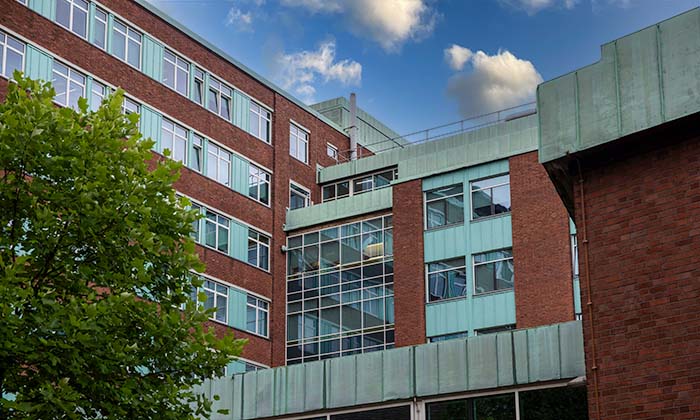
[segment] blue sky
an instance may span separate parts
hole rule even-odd
[[[698,6],[698,0],[150,0],[158,7],[263,76],[273,81],[304,101],[310,103],[357,92],[359,106],[402,134],[531,101],[537,84],[599,60],[601,44]]]

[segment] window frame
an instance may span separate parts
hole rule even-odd
[[[209,111],[230,122],[232,121],[233,105],[233,89],[227,84],[210,74],[208,86],[206,92],[206,107]],[[210,106],[210,94],[215,96],[217,110],[212,110]],[[224,99],[226,99],[228,104],[228,112],[226,116],[222,115]]]
[[[309,161],[309,153],[310,131],[295,123],[290,121],[289,137],[290,141],[289,154],[296,160],[308,165]],[[299,156],[299,146],[300,142],[304,144],[305,153],[302,160]],[[306,136],[301,136],[300,133],[302,133]],[[292,148],[292,144],[294,144],[294,148]]]
[[[233,152],[216,143],[211,141],[207,141],[206,153],[207,167],[205,176],[217,182],[230,188],[232,183],[232,179],[231,172],[232,168]],[[220,164],[221,160],[228,163],[228,170],[226,174],[226,182],[222,182],[219,178],[221,168]],[[213,160],[216,162],[216,177],[211,177],[210,174]],[[211,153],[211,148],[215,148],[218,153]],[[222,158],[228,155],[228,160]]]
[[[328,142],[327,143],[326,152],[327,156],[333,159],[337,162],[339,161],[339,148],[334,145]]]
[[[246,300],[246,324],[245,331],[264,338],[269,338],[269,324],[270,318],[269,314],[270,310],[270,303],[269,301],[258,296],[247,293]],[[248,308],[254,308],[255,312],[255,331],[251,331],[248,327],[249,320],[248,317]],[[265,335],[258,331],[260,317],[260,313],[265,313]],[[251,299],[256,302],[251,303]],[[265,305],[261,305],[262,302]]]
[[[272,199],[271,182],[272,175],[267,171],[252,163],[249,164],[248,187],[248,197],[270,208]],[[267,201],[260,200],[262,185],[267,185]],[[257,198],[250,195],[250,188],[255,188],[257,192]],[[252,180],[256,180],[253,186]]]
[[[172,90],[186,97],[189,97],[190,63],[179,55],[171,50],[172,49],[165,48],[163,52],[163,61],[162,66],[163,70],[161,76],[161,82]],[[166,62],[171,65],[173,70],[172,79],[172,86],[166,82],[166,73],[165,75]],[[182,76],[186,80],[184,86],[185,88],[185,92],[178,90],[178,82]],[[182,71],[184,74],[181,76],[179,75]],[[168,55],[172,56],[171,60]]]
[[[258,231],[248,226],[247,251],[246,262],[249,264],[262,270],[268,272],[270,271],[270,251],[272,240],[269,236]],[[255,243],[255,262],[250,261],[251,242]],[[265,267],[261,266],[262,259],[261,254],[261,249],[267,249],[265,260]],[[267,239],[263,242],[262,238]]]
[[[93,78],[91,85],[89,105],[89,109],[93,111],[97,111],[105,97],[109,95],[111,89],[105,84]],[[96,87],[101,87],[102,92],[100,93],[96,91]],[[95,99],[99,98],[99,100]]]
[[[313,204],[311,198],[311,190],[292,180],[290,180],[289,185],[289,196],[288,209],[292,210],[309,207]],[[295,189],[299,194],[297,194],[304,197],[305,206],[292,208],[292,194]]]
[[[204,219],[203,228],[203,232],[199,235],[203,234],[203,239],[200,244],[208,248],[222,253],[229,256],[231,245],[230,235],[231,233],[231,218],[207,207],[202,206],[203,210],[203,221]],[[212,223],[215,227],[215,232],[214,245],[209,245],[207,242],[207,223]],[[222,229],[226,231],[226,250],[219,249],[220,230]],[[216,219],[212,220],[208,218],[209,214],[215,215]],[[224,218],[227,222],[225,225],[220,222],[220,218]]]
[[[27,47],[26,43],[0,29],[0,43],[2,46],[2,53],[0,56],[0,74],[10,80],[12,80],[12,74],[8,74],[7,69],[7,61],[8,49],[14,52],[21,57],[20,64],[20,71],[24,71]],[[10,45],[9,39],[23,46],[23,49],[20,53],[14,46]]]
[[[425,287],[426,299],[425,303],[428,304],[438,303],[468,298],[468,285],[469,279],[467,273],[467,258],[463,256],[460,257],[457,257],[428,262],[425,263]],[[454,296],[430,301],[430,285],[429,280],[431,274],[437,274],[452,271],[456,271],[459,270],[463,270],[465,279],[465,290],[464,295],[458,296]],[[457,260],[460,259],[463,261],[463,265],[434,271],[429,271],[430,264],[435,264],[450,261]]]
[[[249,113],[249,124],[250,124],[248,132],[255,137],[267,144],[272,144],[272,112],[268,109],[254,100],[250,100]],[[257,122],[257,134],[253,134],[252,129],[253,117],[254,115]],[[265,131],[267,134],[264,139],[261,135],[263,126],[267,126]]]
[[[464,223],[465,219],[464,214],[464,183],[456,183],[431,189],[423,192],[423,201],[424,223],[424,231],[432,231],[447,228],[454,227]],[[431,227],[428,226],[428,203],[445,200],[462,195],[462,220],[437,226]],[[447,189],[457,186],[461,184],[462,190],[460,193],[453,194],[448,196],[444,196],[439,198],[429,199],[427,197],[429,193],[440,190]]]
[[[205,101],[206,95],[206,72],[200,68],[195,65],[195,67],[192,73],[193,86],[192,87],[191,97],[190,99],[197,104],[201,106],[206,107]],[[200,99],[198,102],[195,97],[197,91],[200,93]]]
[[[57,100],[58,92],[57,92],[53,99],[53,102],[63,107],[73,109],[78,111],[78,101],[80,97],[86,98],[87,76],[81,72],[74,69],[70,66],[58,60],[53,59],[51,75],[52,73],[51,83],[55,90],[56,83],[55,82],[57,74],[64,78],[66,82],[66,89],[63,93],[65,96],[65,104]],[[72,82],[82,87],[82,93],[75,100],[75,109],[71,104],[71,100],[73,97],[71,91]],[[78,75],[83,79],[82,84],[72,78],[73,75]],[[58,66],[65,68],[67,72],[64,74],[55,68]]]
[[[473,283],[472,292],[475,297],[483,296],[511,291],[514,291],[515,287],[514,280],[515,276],[514,255],[512,251],[512,247],[508,248],[503,248],[480,252],[478,253],[472,254],[472,275]],[[485,292],[477,292],[477,288],[476,267],[483,265],[492,264],[503,261],[509,261],[507,260],[513,261],[513,287],[502,289],[496,289]],[[494,252],[498,252],[501,251],[510,251],[511,255],[510,257],[496,259],[485,262],[477,263],[476,260],[477,256]]]
[[[493,195],[491,192],[491,204],[492,214],[486,216],[474,217],[474,204],[473,193],[486,190],[492,190],[495,188],[508,185],[509,199],[510,201],[510,173],[508,172],[471,180],[469,182],[470,222],[475,222],[503,216],[512,213],[512,207],[507,212],[497,213],[493,212],[494,206]],[[478,182],[501,177],[503,176],[508,176],[508,181],[486,187],[473,190],[472,185]]]
[[[205,294],[208,292],[212,292],[214,299],[213,309],[218,309],[217,301],[221,295],[226,301],[224,316],[224,320],[217,319],[216,316],[218,312],[216,310],[209,318],[209,320],[227,325],[228,325],[228,317],[230,300],[229,297],[230,286],[206,277],[202,277],[200,276],[203,281],[202,286],[197,288],[197,293],[202,290]],[[217,285],[226,289],[226,294],[217,291]],[[214,284],[214,288],[213,289],[206,287],[208,281]],[[206,307],[206,301],[201,303],[205,310],[211,309]]]
[[[188,154],[189,134],[189,130],[185,127],[167,118],[163,117],[161,123],[161,130],[160,153],[163,154],[165,149],[163,142],[165,131],[170,134],[172,141],[172,148],[169,148],[170,153],[169,159],[180,162],[184,164],[188,161],[189,153]],[[182,159],[176,159],[176,149],[178,141],[179,141],[183,154]],[[178,134],[178,132],[185,133],[182,135]],[[166,127],[167,124],[171,127]]]
[[[189,157],[189,161],[187,166],[194,171],[201,174],[204,168],[204,157],[206,141],[205,137],[193,131],[192,132],[192,145],[191,154]],[[195,167],[192,161],[196,156],[198,165],[199,166]]]
[[[110,49],[110,54],[125,63],[141,71],[142,59],[143,35],[144,34],[125,23],[119,18],[115,17],[113,21],[111,38],[112,40],[112,46]],[[114,53],[114,33],[117,32],[124,36],[124,58],[120,57]],[[130,40],[133,40],[138,46],[138,65],[132,64],[129,60],[129,53],[131,49],[130,45]],[[125,29],[124,31],[118,28],[118,25],[122,25]],[[138,39],[131,35],[136,34]]]
[[[100,40],[103,46],[100,46],[96,41],[98,34],[96,30],[97,25],[93,22],[91,22],[92,26],[92,39],[89,40],[91,44],[102,50],[107,50],[108,41],[109,23],[108,25],[109,18],[109,14],[104,10],[98,6],[95,7],[95,12],[93,16],[94,20],[100,22],[100,24],[104,26],[104,31],[102,32],[102,36]],[[100,14],[104,15],[104,21],[100,16]],[[90,32],[88,29],[88,33]]]
[[[63,2],[68,4],[68,18],[69,22],[68,27],[58,20],[57,11],[54,22],[82,39],[87,40],[89,36],[90,2],[85,0],[55,0],[56,11],[58,8],[58,3]],[[85,32],[84,36],[74,30],[75,22],[74,20],[76,8],[84,12],[85,16],[84,22]],[[83,1],[86,5],[84,9],[78,4],[79,1]]]
[[[127,115],[133,113],[140,114],[140,110],[141,104],[134,100],[126,96],[125,95],[122,103],[121,110],[124,115]],[[130,109],[130,108],[134,108],[135,110]]]

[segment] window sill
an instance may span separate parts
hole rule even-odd
[[[493,291],[480,293],[474,293],[473,296],[475,298],[490,296],[514,291],[514,288],[511,288],[507,289],[497,290]]]
[[[476,223],[484,221],[497,219],[512,215],[510,214],[513,212],[511,211],[507,212],[494,215],[488,216],[480,217],[476,219],[472,218],[469,223]]]
[[[428,228],[423,231],[425,232],[433,232],[447,229],[461,226],[465,225],[464,224],[463,220],[462,222],[453,223],[448,225],[443,225],[438,227]]]
[[[468,296],[464,295],[466,296],[453,297],[449,298],[426,302],[426,305],[431,305],[449,302],[451,302],[463,300],[467,300]]]

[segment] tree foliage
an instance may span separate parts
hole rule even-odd
[[[0,103],[0,331],[0,418],[186,419],[207,414],[212,404],[191,388],[221,371],[242,349],[244,341],[228,336],[220,339],[202,325],[211,313],[199,310],[189,297],[192,284],[199,282],[191,273],[202,268],[190,237],[195,214],[187,209],[187,199],[176,195],[172,185],[179,175],[180,163],[166,159],[153,163],[151,139],[142,139],[137,129],[138,116],[121,114],[122,91],[107,98],[96,112],[89,111],[83,98],[78,111],[54,106],[51,86],[14,75],[17,83],[10,83],[5,103]]]

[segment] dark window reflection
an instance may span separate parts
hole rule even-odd
[[[404,406],[381,409],[359,412],[339,414],[330,416],[330,420],[410,420],[411,416],[410,410],[410,406]]]
[[[561,419],[574,420],[588,420],[587,400],[586,387],[560,387],[558,388],[553,388],[529,391],[519,393],[520,407],[520,418],[523,420],[557,420]]]
[[[429,404],[427,409],[428,413],[428,420],[515,420],[515,398],[514,394],[505,394],[503,395],[449,401]]]

